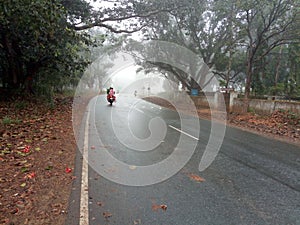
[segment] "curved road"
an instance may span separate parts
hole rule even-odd
[[[117,103],[111,107],[106,104],[104,96],[99,96],[91,101],[88,111],[88,121],[82,129],[83,138],[80,149],[88,152],[89,167],[78,152],[76,171],[77,178],[71,197],[67,225],[83,224],[100,225],[106,224],[117,225],[134,225],[138,224],[153,225],[166,225],[239,224],[279,224],[300,224],[300,147],[270,139],[231,127],[227,127],[224,139],[219,153],[209,168],[202,172],[198,172],[198,167],[209,137],[211,126],[210,121],[199,119],[200,125],[200,134],[192,128],[185,131],[187,135],[182,135],[179,115],[175,112],[144,101],[129,97],[119,97]],[[107,179],[112,174],[117,179],[121,176],[128,176],[130,182],[130,172],[135,173],[137,167],[129,166],[127,173],[118,173],[118,166],[110,164],[109,158],[102,157],[103,151],[107,151],[114,157],[128,165],[144,166],[155,164],[167,158],[174,150],[181,135],[185,144],[190,145],[196,144],[195,152],[189,161],[180,171],[170,178],[160,183],[144,186],[127,186],[113,182]],[[163,140],[157,140],[158,145],[152,151],[136,151],[131,148],[134,144],[127,127],[138,139],[143,140],[150,136],[149,123],[154,118],[161,118],[166,124],[161,126],[161,131],[167,130]],[[99,170],[108,175],[106,179],[99,174]],[[168,206],[166,210],[158,207],[162,205]],[[201,182],[196,181],[201,178],[205,180]],[[161,170],[162,175],[167,171]],[[104,167],[109,163],[111,167]]]

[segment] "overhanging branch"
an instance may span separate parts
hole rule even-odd
[[[94,24],[90,24],[84,25],[80,27],[75,28],[75,30],[84,30],[92,28],[98,26],[98,27],[102,27],[107,29],[114,33],[126,33],[128,34],[133,33],[139,31],[145,27],[147,25],[144,25],[135,29],[130,30],[122,29],[118,29],[106,24],[100,23],[96,25]]]
[[[87,24],[86,24],[79,26],[74,25],[73,28],[78,31],[89,29],[95,27],[102,27],[106,28],[115,33],[133,33],[140,30],[146,26],[147,25],[144,25],[138,28],[132,30],[120,29],[113,28],[111,25],[105,24],[108,22],[114,22],[123,21],[135,18],[146,18],[150,17],[159,13],[166,12],[171,12],[171,10],[167,9],[161,9],[163,10],[159,10],[153,11],[149,13],[141,15],[139,14],[130,15],[121,17],[113,18],[115,17],[111,17],[95,20],[97,21]]]

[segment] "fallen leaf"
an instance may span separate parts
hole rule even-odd
[[[141,219],[136,219],[138,220],[134,220],[134,225],[138,225],[141,224]]]
[[[104,203],[100,201],[96,203],[98,204],[97,205],[101,207],[105,206],[104,205]]]
[[[72,171],[72,169],[67,167],[65,170],[66,173],[71,173]]]
[[[163,204],[160,205],[156,204],[152,204],[152,210],[154,211],[158,211],[156,210],[161,209],[165,211],[167,210],[167,205]]]
[[[103,217],[107,219],[108,218],[112,217],[112,214],[109,212],[103,212]]]
[[[20,201],[22,200],[18,201],[17,200],[16,205],[18,208],[22,208],[22,210],[25,206],[25,205],[24,201]]]
[[[167,209],[167,205],[163,205],[165,204],[161,205],[160,204],[161,210],[162,208],[165,212]]]
[[[16,214],[20,211],[18,210],[20,209],[16,208],[12,210],[11,213],[12,214]]]
[[[17,150],[17,154],[23,157],[27,156],[28,154],[29,153],[25,153],[18,151]]]
[[[35,172],[31,172],[33,173],[28,174],[23,178],[26,179],[33,179],[35,176],[36,178],[36,176]]]
[[[188,175],[190,179],[195,181],[198,182],[204,182],[205,180],[205,179],[195,174],[188,174]]]
[[[30,170],[26,167],[22,167],[21,170],[22,173],[25,173],[29,171]]]
[[[21,187],[25,187],[26,185],[26,183],[23,183],[19,186]]]
[[[24,153],[29,153],[30,151],[30,146],[26,146],[23,150]]]

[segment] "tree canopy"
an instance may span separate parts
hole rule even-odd
[[[266,94],[271,92],[273,86],[280,82],[288,82],[283,80],[285,76],[294,76],[300,73],[286,73],[277,79],[271,77],[276,77],[276,71],[283,74],[283,67],[288,70],[292,69],[285,63],[276,63],[278,65],[268,66],[273,63],[276,54],[279,61],[290,58],[288,49],[294,48],[299,42],[299,32],[300,28],[299,17],[299,1],[283,0],[265,0],[261,1],[255,0],[241,1],[237,0],[213,1],[200,1],[202,0],[181,1],[173,0],[173,4],[181,4],[182,7],[177,8],[171,12],[158,14],[156,17],[148,18],[149,22],[148,29],[144,31],[148,39],[157,40],[163,40],[173,42],[188,48],[201,57],[204,61],[219,78],[221,82],[226,88],[230,86],[235,87],[244,82],[245,94],[248,99],[251,91],[256,94],[258,89]],[[186,74],[180,73],[174,73],[174,68],[170,68],[170,72],[177,76],[179,80],[186,79]],[[191,88],[193,85],[191,81],[187,86]],[[282,51],[278,51],[281,47]]]
[[[249,0],[245,1],[237,0],[226,0],[222,1],[214,0],[192,0],[188,1],[172,0],[125,0],[119,1],[115,0],[99,1],[101,7],[93,8],[89,2],[82,0],[3,0],[0,4],[0,83],[4,88],[16,90],[24,87],[29,91],[57,89],[77,83],[91,59],[88,53],[91,47],[102,44],[110,33],[119,34],[140,32],[145,40],[159,40],[173,42],[189,49],[202,58],[224,87],[235,87],[245,91],[246,98],[253,94],[271,94],[282,93],[289,96],[296,95],[300,86],[299,55],[299,30],[300,25],[299,0]],[[189,89],[196,85],[189,75],[169,65],[144,64],[145,69],[162,69],[170,79],[176,79]],[[103,32],[97,33],[97,38],[90,30],[94,27],[103,28]]]
[[[94,9],[89,3],[83,0],[3,0],[0,4],[0,83],[4,88],[13,90],[27,88],[29,92],[33,92],[32,84],[49,91],[49,86],[57,88],[76,83],[89,62],[86,52],[92,46],[101,44],[105,38],[105,35],[95,41],[88,29],[95,27],[102,27],[109,32],[118,33],[131,33],[141,29],[146,25],[143,22],[145,18],[165,9],[153,9],[145,10],[138,1],[106,1],[112,6],[98,9]],[[140,20],[131,21],[134,18],[139,18]],[[122,27],[118,24],[123,21]]]
[[[0,46],[1,68],[0,66],[2,85],[7,88],[19,88],[25,85],[30,89],[32,81],[47,83],[54,83],[59,84],[66,78],[72,80],[74,73],[83,69],[87,64],[86,60],[77,53],[83,51],[86,46],[92,44],[89,36],[85,33],[76,32],[68,27],[68,15],[75,15],[76,11],[68,11],[61,2],[57,1],[37,0],[5,0],[1,2],[0,21]]]

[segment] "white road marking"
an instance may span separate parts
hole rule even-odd
[[[193,136],[189,134],[188,133],[181,130],[171,125],[169,125],[169,127],[179,132],[184,134],[189,137],[191,137],[191,138],[196,140],[199,141],[199,138]],[[137,112],[143,113],[143,114],[148,116],[145,112],[137,108],[134,108],[134,110],[139,111]]]
[[[135,108],[133,109],[143,114],[145,114],[145,112],[137,108]]]
[[[83,155],[82,169],[81,182],[81,187],[80,206],[80,219],[79,224],[82,225],[89,225],[89,217],[88,198],[88,146],[89,142],[88,137],[89,123],[89,119],[90,113],[88,110],[86,121],[84,137],[84,143],[82,155]]]
[[[187,136],[188,136],[198,141],[199,141],[199,139],[181,130],[171,125],[168,126],[173,129],[186,135]]]

